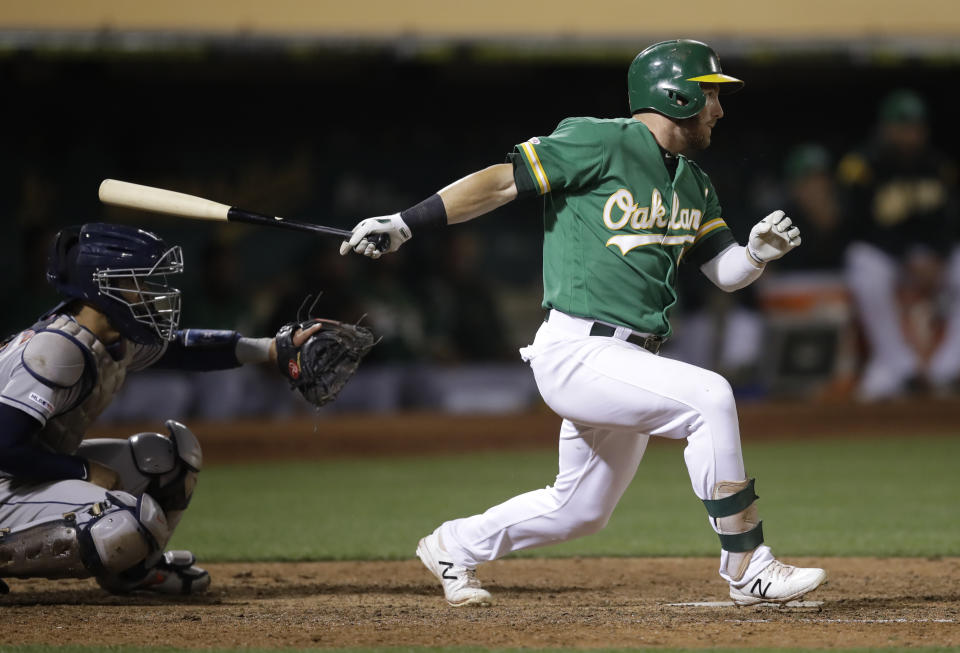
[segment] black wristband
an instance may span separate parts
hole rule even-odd
[[[425,200],[414,206],[401,212],[400,217],[407,225],[411,231],[415,231],[418,227],[435,228],[442,227],[447,225],[447,213],[441,197],[437,194],[433,194]]]

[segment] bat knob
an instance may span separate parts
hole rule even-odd
[[[385,252],[390,246],[390,235],[385,233],[381,233],[376,235],[373,239],[373,241],[378,251]]]

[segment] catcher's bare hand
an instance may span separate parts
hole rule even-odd
[[[94,484],[107,490],[115,490],[120,488],[121,484],[119,476],[114,470],[100,463],[91,460],[87,460],[88,474],[87,482]]]
[[[375,217],[363,220],[354,227],[350,239],[342,242],[339,250],[341,255],[345,255],[352,250],[357,253],[377,260],[384,252],[394,252],[404,243],[412,237],[411,231],[398,212],[391,215]],[[389,239],[384,243],[379,235],[384,235]]]
[[[753,227],[750,233],[747,246],[748,253],[756,262],[762,264],[781,257],[794,248],[801,244],[800,231],[785,214],[783,210],[776,210],[768,215]]]

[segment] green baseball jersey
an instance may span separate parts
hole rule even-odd
[[[631,118],[612,119],[570,118],[562,121],[552,135],[520,143],[511,155],[519,196],[544,195],[543,307],[598,320],[665,337],[672,333],[667,313],[677,301],[676,272],[681,260],[700,265],[735,242],[722,216],[717,195],[707,175],[692,161],[680,155],[674,176],[669,173],[662,152],[646,125]]]

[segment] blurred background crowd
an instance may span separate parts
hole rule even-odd
[[[58,228],[99,219],[143,226],[185,249],[183,325],[239,330],[246,335],[266,336],[313,304],[312,315],[364,322],[382,339],[331,412],[430,409],[463,412],[527,410],[540,402],[531,376],[517,355],[541,323],[541,201],[515,202],[483,219],[412,239],[400,253],[375,261],[338,255],[338,240],[239,225],[200,223],[105,207],[96,200],[99,181],[110,177],[178,190],[266,213],[350,229],[358,219],[404,209],[467,173],[504,159],[515,143],[550,132],[566,116],[616,117],[626,115],[626,70],[634,54],[651,42],[673,36],[702,38],[718,49],[725,71],[747,81],[743,92],[723,98],[726,114],[698,161],[715,181],[726,219],[741,243],[757,219],[782,207],[801,228],[803,246],[771,266],[756,285],[734,294],[722,294],[694,269],[679,270],[680,302],[672,313],[675,334],[662,353],[724,373],[742,398],[797,397],[827,401],[880,401],[917,394],[951,396],[960,390],[960,274],[957,157],[960,138],[954,125],[952,86],[960,65],[956,46],[912,41],[894,48],[857,41],[772,41],[694,33],[644,35],[586,42],[412,38],[404,34],[371,40],[229,37],[65,30],[34,34],[6,28],[0,70],[5,88],[1,259],[3,335],[25,328],[58,300],[43,279],[47,248]],[[210,417],[290,414],[307,410],[268,369],[238,373],[178,376],[162,371],[134,375],[105,418]]]

